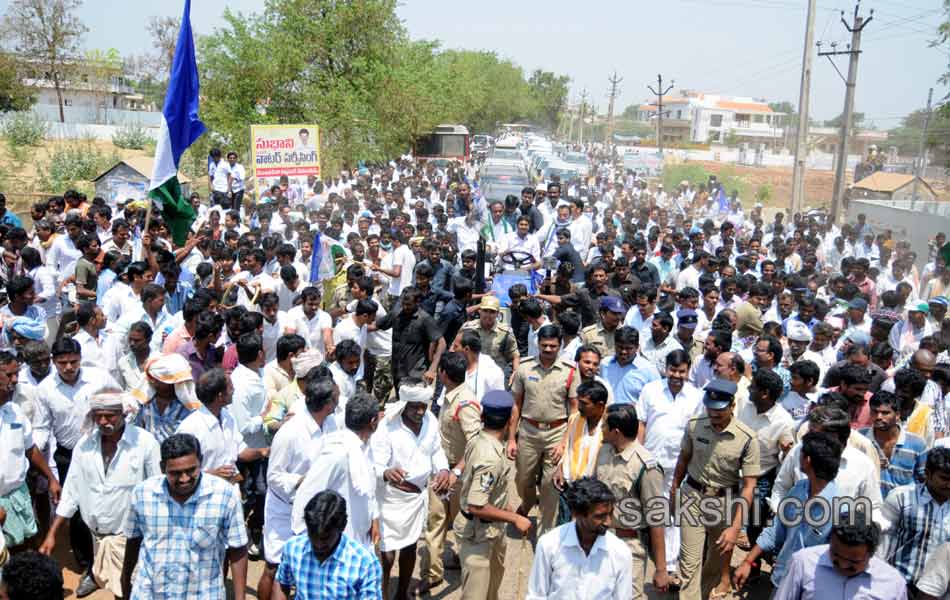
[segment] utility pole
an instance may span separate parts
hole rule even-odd
[[[810,100],[810,89],[812,69],[812,48],[814,35],[816,0],[809,0],[806,24],[806,31],[803,55],[799,103],[798,102],[799,119],[797,129],[792,187],[792,200],[789,217],[801,212],[804,205],[804,178],[808,151],[807,146]],[[789,125],[786,121],[785,128],[786,137]]]
[[[671,81],[671,84],[664,90],[662,77],[661,73],[657,78],[657,88],[655,89],[651,86],[647,86],[653,94],[657,96],[657,133],[658,153],[661,157],[663,152],[662,131],[663,107],[663,96],[673,89],[676,80]]]
[[[574,112],[573,108],[569,102],[568,111],[568,116],[569,120],[568,122],[567,143],[570,144],[573,138],[574,116]]]
[[[845,27],[852,35],[852,39],[849,49],[845,51],[818,52],[820,56],[827,56],[837,70],[832,57],[839,55],[849,55],[850,60],[847,79],[844,111],[840,134],[841,136],[838,159],[836,164],[833,197],[830,217],[833,223],[838,221],[840,211],[843,205],[849,141],[853,117],[855,92],[858,62],[861,53],[860,44],[862,31],[873,18],[873,8],[870,12],[870,16],[866,19],[859,15],[860,1],[855,6],[853,18],[853,25],[849,25],[844,19],[843,10],[841,20]]]
[[[583,88],[581,95],[581,102],[579,112],[579,127],[578,144],[583,146],[584,122],[586,103],[588,95],[586,88]]]
[[[932,104],[933,88],[930,88],[928,95],[927,108],[918,154],[917,163],[914,174],[915,174],[911,204],[912,211],[918,198],[918,190],[920,178],[922,177],[926,163],[926,158],[927,152],[926,143],[928,131],[932,114]]]
[[[623,81],[614,71],[613,76],[608,79],[610,85],[609,100],[607,120],[608,119],[604,142],[607,149],[612,148],[612,138],[614,127],[614,110],[615,100],[619,92],[618,86]]]

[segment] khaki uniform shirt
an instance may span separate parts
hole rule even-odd
[[[450,467],[454,466],[464,457],[467,446],[478,434],[481,430],[481,423],[480,418],[481,408],[469,387],[463,384],[446,393],[439,419],[442,446],[447,458]]]
[[[691,363],[695,363],[703,354],[703,349],[704,343],[693,337],[689,341],[684,343],[675,333],[675,331],[671,334],[675,340],[690,357]]]
[[[585,345],[591,345],[597,348],[601,353],[602,359],[615,355],[614,332],[608,333],[601,324],[596,324],[584,328],[581,332],[581,339]]]
[[[549,369],[545,369],[538,359],[526,358],[515,373],[512,389],[513,395],[524,394],[521,412],[521,416],[540,422],[547,423],[568,418],[570,409],[568,399],[577,397],[577,389],[581,378],[573,365],[561,359],[556,359]]]
[[[664,501],[663,484],[663,472],[649,451],[637,441],[633,441],[619,454],[610,444],[603,444],[598,454],[595,469],[595,477],[606,484],[614,494],[617,500],[614,509],[612,526],[616,528],[629,529],[643,529],[649,526],[666,526],[660,517],[648,523],[645,511],[652,510],[662,517],[664,512],[653,506],[650,502]]]
[[[475,331],[480,335],[482,346],[481,352],[490,356],[502,370],[512,365],[515,357],[520,357],[514,332],[508,325],[496,322],[495,326],[487,331],[481,327],[479,319],[474,319],[463,324],[459,333],[469,330]]]
[[[689,476],[706,486],[717,488],[732,488],[738,486],[742,477],[756,477],[760,475],[759,449],[755,434],[734,415],[728,426],[721,432],[717,432],[712,426],[708,417],[702,417],[690,420],[683,438],[681,451],[690,453],[691,457],[687,468]]]
[[[511,461],[506,457],[503,443],[484,431],[478,434],[465,451],[465,466],[462,474],[459,500],[461,510],[468,514],[470,505],[481,506],[491,506],[502,509],[507,509],[509,480],[511,467]],[[476,518],[467,519],[463,513],[457,519],[465,521],[460,537],[474,543],[479,543],[505,535],[506,522],[486,522]]]

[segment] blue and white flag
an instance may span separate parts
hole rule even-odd
[[[205,132],[206,128],[198,116],[199,98],[199,82],[194,43],[190,20],[190,0],[185,0],[184,11],[173,59],[169,83],[163,108],[163,117],[156,147],[153,169],[149,189],[150,196],[160,202],[170,230],[177,244],[183,244],[188,231],[195,218],[195,214],[188,201],[183,197],[177,176],[180,159],[185,150]]]

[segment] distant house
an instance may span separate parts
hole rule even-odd
[[[133,157],[118,162],[92,180],[95,185],[95,195],[104,198],[109,205],[114,208],[119,201],[136,200],[143,200],[147,197],[154,161],[152,157]],[[190,194],[190,186],[191,180],[179,171],[178,179],[182,189],[182,194],[187,198]]]
[[[936,195],[932,187],[924,180],[908,174],[878,171],[853,184],[850,193],[851,199],[900,200],[912,200],[915,179],[919,182],[918,189],[918,200],[927,201],[936,200]]]
[[[743,97],[726,96],[690,90],[680,90],[678,94],[663,96],[663,142],[725,143],[728,138],[734,137],[736,141],[777,146],[783,142],[786,114],[774,111],[765,100]],[[634,117],[641,122],[655,123],[659,106],[652,99],[638,107]]]

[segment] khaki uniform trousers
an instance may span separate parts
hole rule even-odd
[[[504,576],[507,539],[505,535],[501,534],[495,538],[476,543],[470,540],[463,539],[460,544],[460,559],[462,572],[461,589],[461,600],[497,600],[499,596],[499,589]]]
[[[646,596],[644,592],[644,585],[647,573],[648,556],[646,544],[644,542],[644,537],[648,535],[648,531],[640,531],[636,537],[620,538],[626,543],[632,554],[633,562],[632,573],[633,589],[632,600],[646,600]]]
[[[680,600],[698,600],[709,597],[711,592],[719,583],[724,559],[731,559],[731,554],[727,557],[722,556],[715,545],[716,540],[729,525],[724,520],[720,525],[704,526],[700,517],[699,499],[703,499],[710,504],[713,497],[704,496],[685,482],[681,489],[685,513],[681,515],[680,527],[681,537],[679,564],[679,573],[681,581]],[[716,511],[725,511],[725,500],[720,497]],[[685,506],[688,498],[697,498],[690,506]],[[708,513],[705,517],[710,520]],[[704,560],[704,546],[706,551]]]
[[[559,495],[553,483],[553,475],[557,467],[552,458],[552,453],[563,438],[566,424],[549,430],[541,430],[522,419],[518,439],[518,451],[516,459],[516,488],[525,509],[529,511],[536,504],[540,504],[539,536],[556,527]]]
[[[433,492],[430,485],[429,490],[429,512],[423,538],[424,542],[420,547],[419,555],[420,567],[419,572],[422,579],[431,582],[438,582],[444,580],[443,551],[443,546],[448,532],[453,529],[453,524],[459,512],[459,496],[462,479],[458,479],[451,490],[451,494],[448,500],[443,500]]]

